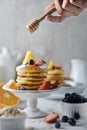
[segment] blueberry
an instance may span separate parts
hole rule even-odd
[[[71,126],[75,126],[76,124],[76,120],[74,118],[70,118],[69,117],[68,122]]]
[[[76,97],[76,103],[82,103],[81,98],[80,94],[79,96],[78,94]]]
[[[29,62],[30,65],[34,65],[34,60],[31,59]]]
[[[61,100],[64,102],[68,102],[68,99],[65,98]]]
[[[75,96],[74,95],[70,95],[68,98],[69,103],[74,103],[75,101]]]
[[[80,118],[80,114],[75,112],[74,114],[74,118],[78,120]]]
[[[63,122],[68,122],[68,116],[63,116],[62,119]]]
[[[61,126],[61,125],[58,121],[55,125],[55,128],[60,128]]]
[[[20,90],[26,90],[26,88],[24,87],[20,87]]]
[[[81,101],[83,102],[81,103],[86,103],[87,102],[86,98],[82,97]]]
[[[75,96],[78,94],[74,92],[71,94]]]
[[[55,66],[53,64],[52,69],[55,69]]]
[[[87,103],[87,98],[85,98],[86,100]]]
[[[70,93],[66,93],[65,96],[65,98],[68,98],[71,94]]]

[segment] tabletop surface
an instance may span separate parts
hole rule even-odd
[[[61,111],[60,98],[57,97],[57,99],[55,98],[51,99],[53,98],[46,98],[38,99],[38,108],[39,108],[47,113],[56,112],[60,114],[61,117]],[[57,130],[55,127],[55,123],[49,124],[45,122],[44,123],[44,118],[39,118],[37,119],[26,119],[26,129],[29,130]],[[60,130],[87,130],[87,119],[83,119],[82,121],[82,119],[78,121],[77,122],[76,126],[71,126],[67,123],[63,123],[60,118],[59,120],[58,118],[59,122],[60,120],[61,126]]]

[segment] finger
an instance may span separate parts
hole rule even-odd
[[[48,17],[47,15],[45,19],[52,22],[56,22],[60,23],[61,21],[61,16],[56,16],[48,15]]]
[[[78,7],[83,8],[83,6],[84,0],[69,0],[71,4],[72,4]]]
[[[72,12],[65,10],[64,10],[61,16],[64,17],[68,17],[73,16],[73,12]]]
[[[47,12],[53,7],[55,6],[55,3],[51,3],[51,4],[47,6],[46,11]]]
[[[62,6],[62,8],[73,13],[79,14],[80,13],[82,9],[75,5],[73,5],[68,1],[70,0],[64,0]]]
[[[57,23],[61,22],[67,18],[71,16],[73,16],[72,13],[65,10],[66,11],[63,11],[62,15],[58,16],[54,16],[50,15],[46,17],[46,19],[52,22],[59,22]]]
[[[51,16],[47,16],[47,20],[53,22],[59,23],[63,21],[70,16],[53,16],[49,15]]]
[[[64,0],[55,0],[55,7],[57,10],[59,14],[61,14],[63,10],[62,7],[62,1]]]

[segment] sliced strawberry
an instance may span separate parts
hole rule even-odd
[[[44,83],[40,86],[38,90],[47,90],[52,89],[51,85],[47,82]]]
[[[57,88],[59,84],[58,81],[50,81],[50,86],[51,84],[52,88]]]
[[[74,80],[69,77],[64,77],[64,80]]]
[[[46,64],[46,62],[42,59],[43,60],[36,61],[35,64],[36,66],[40,66],[44,64]]]
[[[61,65],[57,66],[59,65],[55,65],[55,69],[62,69],[62,66]]]
[[[52,123],[56,121],[59,117],[59,114],[55,113],[50,113],[52,114],[48,114],[44,119],[44,121],[48,123]]]

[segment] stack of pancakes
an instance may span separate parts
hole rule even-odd
[[[57,68],[49,70],[48,69],[47,77],[47,81],[50,81],[50,83],[53,83],[57,81],[60,85],[63,85],[64,83],[64,71],[60,69],[55,69]]]
[[[46,77],[46,71],[47,73],[46,69],[42,68],[38,67],[40,66],[31,65],[27,64],[28,65],[22,65],[17,67],[16,69],[17,73],[17,77],[16,82],[17,80],[17,85],[21,87],[22,85],[25,89],[30,90],[37,90],[40,86],[41,85],[42,85]]]

